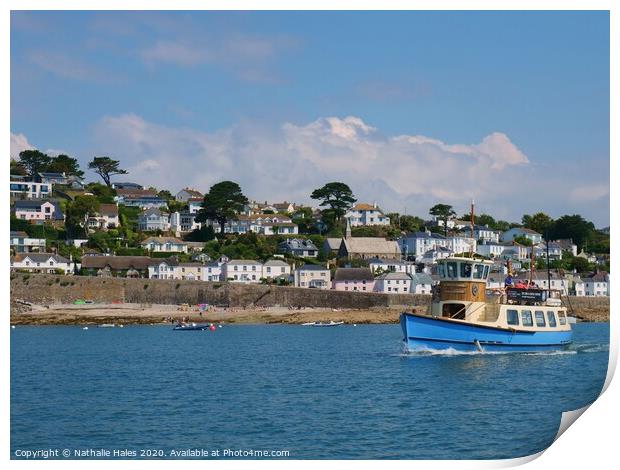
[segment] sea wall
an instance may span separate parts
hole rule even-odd
[[[399,305],[408,306],[428,305],[431,297],[427,295],[388,294],[309,289],[250,284],[171,280],[102,278],[83,276],[63,276],[15,273],[11,277],[11,298],[38,304],[73,303],[77,299],[86,299],[101,303],[176,304],[186,303],[192,305],[203,303],[233,307],[264,306],[277,306],[333,308],[354,308],[361,309]]]
[[[427,306],[430,302],[430,295],[388,294],[309,289],[250,284],[191,281],[113,278],[14,273],[11,276],[11,298],[42,305],[73,302],[79,299],[86,299],[101,303],[172,304],[186,303],[192,305],[202,303],[231,307],[270,306],[363,309],[396,306]],[[568,297],[568,311],[588,321],[609,321],[610,301],[608,297]]]

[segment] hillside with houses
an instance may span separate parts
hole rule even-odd
[[[90,276],[189,280],[209,282],[262,283],[308,288],[366,292],[429,294],[437,281],[437,260],[455,255],[475,256],[494,261],[488,289],[502,287],[509,271],[515,279],[529,280],[541,288],[557,289],[570,296],[610,296],[609,228],[598,230],[580,215],[565,215],[555,220],[542,212],[523,216],[519,223],[496,220],[490,215],[470,213],[458,216],[452,206],[440,202],[419,216],[386,212],[376,202],[358,201],[346,183],[330,182],[308,194],[317,203],[311,206],[285,201],[270,201],[247,198],[239,184],[224,180],[208,188],[184,188],[175,192],[131,182],[120,162],[107,157],[96,157],[88,165],[102,180],[87,182],[77,160],[65,155],[52,157],[35,150],[25,150],[11,164],[10,190],[11,206],[10,239],[10,271]]]

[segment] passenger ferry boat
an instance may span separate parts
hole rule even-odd
[[[490,352],[522,352],[560,349],[570,345],[572,338],[572,332],[566,311],[557,292],[535,288],[519,289],[509,287],[500,289],[488,290],[486,284],[492,262],[462,257],[451,257],[437,261],[440,282],[433,292],[433,297],[429,311],[424,314],[403,312],[400,317],[406,350],[412,351],[425,349]]]

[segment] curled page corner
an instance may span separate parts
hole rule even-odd
[[[586,404],[586,406],[576,410],[567,411],[562,413],[561,419],[558,431],[554,439],[554,443],[584,412],[591,406]]]

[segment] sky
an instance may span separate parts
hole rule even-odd
[[[308,197],[313,190],[332,180],[347,182],[360,202],[376,203],[387,212],[395,211],[427,218],[430,207],[438,203],[452,204],[459,215],[466,212],[473,197],[478,212],[518,223],[522,215],[542,211],[555,218],[578,212],[600,228],[610,225],[609,76],[609,16],[607,12],[415,12],[147,12],[53,12],[11,12],[11,157],[28,148],[77,157],[83,169],[95,155],[116,158],[130,174],[114,178],[176,192],[186,186],[206,192],[216,181],[236,180],[250,199],[318,204]]]

